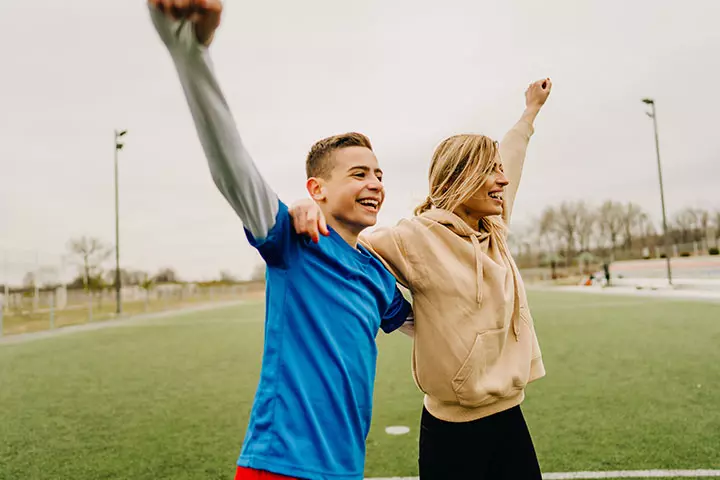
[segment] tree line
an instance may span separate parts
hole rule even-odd
[[[526,228],[511,232],[510,245],[526,266],[533,266],[552,263],[561,263],[569,265],[590,257],[603,262],[624,259],[657,257],[665,255],[662,222],[653,218],[640,206],[632,202],[618,202],[609,200],[597,206],[581,200],[563,202],[558,205],[549,206]],[[685,208],[668,217],[668,235],[670,244],[678,246],[680,255],[690,255],[695,244],[704,253],[717,254],[717,246],[720,239],[720,211],[697,208]]]
[[[68,255],[73,265],[77,267],[77,273],[66,286],[72,289],[85,289],[91,291],[100,291],[115,285],[116,277],[116,269],[105,267],[115,251],[115,247],[96,237],[81,236],[70,240],[67,244]],[[174,268],[170,267],[163,267],[153,274],[142,270],[120,268],[120,280],[122,286],[137,286],[150,291],[156,284],[184,283]],[[22,283],[25,288],[38,287],[49,288],[57,286],[47,284],[36,271],[31,271],[26,273]],[[195,283],[211,285],[216,284],[234,284],[241,281],[228,270],[221,270],[216,280]],[[251,280],[260,280],[264,278],[264,265],[259,265],[252,271]]]
[[[665,256],[662,222],[653,218],[640,206],[632,202],[619,202],[608,200],[599,205],[594,205],[583,200],[577,200],[546,207],[527,227],[511,228],[509,243],[521,267],[529,267],[602,263],[622,259],[645,258]],[[684,208],[668,218],[668,236],[671,244],[678,247],[677,254],[685,256],[692,254],[696,248],[702,253],[717,254],[720,241],[720,209]],[[115,269],[104,267],[114,252],[113,246],[95,237],[82,236],[70,240],[67,245],[68,252],[79,271],[67,287],[97,291],[115,285]],[[173,267],[163,267],[153,274],[142,270],[120,269],[121,284],[149,289],[158,284],[184,282]],[[197,283],[238,283],[238,279],[227,270],[222,270],[216,280]],[[23,283],[26,288],[43,282],[34,271],[26,274]],[[265,272],[264,263],[254,267],[250,277],[251,281],[263,280]]]

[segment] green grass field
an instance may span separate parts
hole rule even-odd
[[[129,323],[122,326],[18,344],[0,345],[0,479],[230,479],[239,452],[259,372],[262,344],[262,303],[250,303],[245,306]],[[533,291],[530,299],[549,375],[530,386],[524,408],[544,471],[720,468],[720,304]],[[415,476],[419,417],[422,398],[410,377],[410,339],[400,334],[379,337],[380,350],[373,426],[368,441],[366,477]],[[409,435],[389,437],[383,429],[393,424],[410,426]]]

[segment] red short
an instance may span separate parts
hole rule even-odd
[[[247,468],[238,466],[235,478],[235,480],[300,480],[295,478],[277,474],[265,471]]]

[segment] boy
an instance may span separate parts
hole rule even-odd
[[[368,138],[354,132],[321,140],[309,152],[306,164],[308,192],[321,207],[327,221],[327,236],[315,242],[294,234],[288,209],[262,179],[243,145],[213,72],[208,49],[223,12],[221,0],[148,0],[153,23],[170,53],[177,70],[216,185],[242,220],[249,240],[267,262],[265,342],[261,376],[238,466],[237,479],[301,478],[306,479],[362,480],[377,354],[375,337],[380,326],[387,333],[402,325],[412,310],[397,288],[394,277],[356,241],[360,232],[374,223],[384,199],[382,175]]]

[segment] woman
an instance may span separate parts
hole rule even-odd
[[[549,78],[531,84],[526,92],[526,108],[521,118],[499,144],[484,135],[457,135],[444,140],[434,152],[429,174],[430,193],[411,219],[403,220],[393,227],[378,229],[361,240],[412,293],[415,319],[412,368],[415,382],[425,395],[421,424],[419,464],[421,480],[450,479],[542,479],[532,440],[520,408],[526,384],[545,375],[540,351],[522,280],[507,245],[507,229],[534,121],[550,93],[552,84]],[[292,209],[297,232],[317,235],[319,213],[310,202],[300,202]]]

